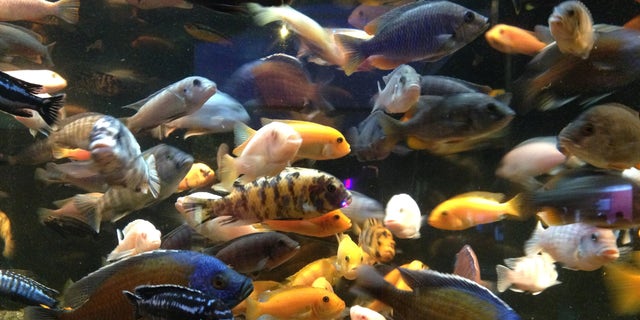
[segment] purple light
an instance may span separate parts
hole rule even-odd
[[[343,183],[344,185],[347,190],[351,190],[352,189],[352,185],[353,183],[352,178],[348,178],[343,181]]]

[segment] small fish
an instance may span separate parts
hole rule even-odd
[[[334,284],[341,277],[341,273],[337,269],[336,256],[326,258],[322,258],[314,261],[306,265],[293,275],[287,278],[286,285],[289,287],[297,287],[302,286],[309,287],[319,278],[325,278],[329,283]]]
[[[269,271],[279,266],[289,260],[297,253],[300,248],[299,243],[293,240],[284,234],[277,232],[260,232],[250,234],[236,238],[222,245],[221,249],[214,247],[212,251],[219,250],[213,255],[231,267],[239,273],[248,274],[265,270]],[[211,250],[204,250],[208,253]]]
[[[584,223],[577,223],[560,226],[550,226],[545,230],[539,221],[537,226],[530,238],[525,244],[524,250],[527,255],[531,255],[536,254],[541,251],[549,254],[553,260],[562,264],[564,268],[575,270],[592,271],[598,269],[608,263],[615,261],[619,256],[619,251],[616,242],[616,237],[611,229],[598,228]]]
[[[623,170],[635,166],[640,166],[640,117],[638,112],[624,105],[613,103],[592,106],[577,117],[577,118],[562,129],[558,136],[558,149],[566,155],[574,155],[578,158],[596,167],[610,169]]]
[[[50,67],[54,65],[51,59],[51,52],[55,43],[44,45],[41,43],[44,37],[28,29],[11,24],[5,23],[0,23],[0,55],[10,57],[20,57],[26,59],[35,63]],[[19,1],[17,4],[21,5]]]
[[[2,254],[5,258],[9,259],[13,258],[15,251],[15,245],[12,233],[11,223],[9,218],[6,213],[0,210],[0,236],[3,240],[4,246]]]
[[[96,235],[97,233],[94,229],[89,226],[90,222],[86,215],[81,211],[83,202],[97,202],[104,194],[96,191],[92,193],[75,195],[73,197],[56,201],[54,203],[58,209],[39,208],[37,212],[40,222],[49,227],[64,235],[68,234],[81,235]],[[88,201],[84,199],[89,198]]]
[[[344,63],[344,56],[333,40],[332,36],[314,20],[300,12],[287,5],[280,6],[264,7],[255,3],[247,3],[247,7],[253,15],[256,24],[263,26],[271,22],[278,21],[282,21],[286,24],[287,28],[298,35],[304,45],[312,50],[314,55],[318,57],[332,65],[342,66]]]
[[[17,1],[11,1],[3,2],[0,8],[0,21],[14,21],[19,20],[38,21],[48,16],[55,16],[63,20],[68,23],[73,24],[78,23],[79,15],[80,0],[60,0],[55,2],[51,2],[43,0],[19,0]]]
[[[413,239],[420,238],[420,228],[422,224],[422,219],[420,209],[414,199],[410,195],[402,193],[392,196],[387,203],[385,208],[384,225],[397,237],[401,239]]]
[[[104,97],[118,97],[132,91],[138,91],[147,90],[146,87],[149,83],[153,83],[154,79],[139,73],[134,70],[128,69],[94,70],[87,68],[89,70],[81,70],[78,74],[78,79],[73,83],[79,88],[85,91],[89,94],[93,94]]]
[[[421,93],[421,75],[416,72],[411,66],[403,64],[397,67],[390,73],[383,77],[385,85],[384,89],[381,89],[378,83],[378,93],[375,98],[374,105],[372,112],[379,109],[383,109],[389,113],[403,113],[407,111],[418,102],[419,97]]]
[[[365,263],[365,251],[353,241],[349,235],[345,234],[337,234],[338,242],[338,247],[335,265],[335,269],[337,270],[338,274],[349,280],[354,280],[356,276],[356,272],[359,267]]]
[[[200,319],[234,320],[232,312],[224,303],[217,299],[211,297],[201,291],[182,286],[167,284],[163,285],[144,285],[136,287],[134,293],[124,290],[123,293],[131,302],[135,307],[135,319],[147,317],[159,320]]]
[[[462,230],[470,228],[480,224],[484,224],[499,221],[507,217],[522,220],[526,217],[526,213],[523,207],[524,194],[519,194],[508,201],[502,202],[505,198],[504,194],[475,191],[458,195],[443,202],[434,208],[429,215],[428,222],[431,226],[445,230]]]
[[[338,233],[346,231],[352,227],[351,220],[338,209],[337,209],[315,218],[300,220],[266,220],[261,222],[269,229],[276,231],[295,233],[315,237],[325,237],[332,236]]]
[[[117,228],[118,245],[107,257],[107,262],[112,262],[131,256],[144,252],[159,249],[161,244],[161,233],[153,224],[148,221],[140,219],[136,219],[125,226],[125,228],[121,231]]]
[[[207,164],[198,162],[192,165],[189,171],[179,184],[176,192],[180,192],[192,189],[201,188],[206,187],[212,185],[216,177],[214,172]]]
[[[399,290],[389,283],[369,265],[359,268],[355,285],[352,290],[370,295],[380,300],[393,308],[394,319],[461,319],[465,318],[474,319],[520,319],[513,309],[485,288],[474,282],[458,276],[436,272],[431,270],[422,270],[418,271],[399,268],[400,273],[413,291]]]
[[[351,200],[350,194],[341,181],[329,174],[313,169],[289,167],[276,176],[260,178],[248,184],[233,189],[229,195],[219,199],[209,199],[193,196],[179,197],[175,206],[179,206],[188,211],[202,212],[202,223],[210,220],[217,216],[231,216],[230,222],[241,220],[248,222],[257,222],[270,219],[303,219],[317,217],[333,210],[347,206]]]
[[[549,27],[552,35],[556,41],[556,45],[561,52],[574,55],[583,59],[587,59],[594,45],[596,35],[594,30],[592,17],[587,7],[581,1],[564,1],[555,7],[548,20]]]
[[[386,318],[377,312],[365,307],[358,305],[354,305],[349,308],[350,319],[355,320],[385,320]]]
[[[166,138],[176,130],[184,129],[186,131],[183,136],[186,139],[193,136],[215,133],[229,132],[233,131],[236,122],[246,123],[251,119],[246,110],[236,99],[221,91],[218,91],[206,101],[202,107],[193,113],[179,118],[164,124],[152,130],[157,138],[162,139]]]
[[[12,271],[10,270],[0,270],[0,296],[2,296],[27,305],[37,306],[41,305],[53,308],[57,307],[58,301],[52,296],[57,296],[58,292],[28,277]]]
[[[540,293],[547,288],[561,283],[557,280],[558,274],[553,259],[547,254],[543,252],[542,254],[529,255],[522,257],[505,259],[504,261],[507,266],[500,265],[496,265],[497,281],[497,290],[502,293],[508,289],[518,292],[529,292],[535,295]]]
[[[185,23],[183,26],[185,31],[194,38],[198,40],[203,41],[220,44],[224,46],[231,46],[232,44],[228,37],[211,27],[203,24],[195,23]]]
[[[350,153],[350,146],[345,137],[337,130],[331,127],[308,121],[294,120],[272,119],[262,118],[260,122],[264,125],[275,121],[284,123],[292,127],[295,131],[299,133],[302,140],[300,147],[296,154],[296,159],[326,160],[342,158]],[[240,149],[240,145],[234,151],[234,155]]]
[[[126,126],[119,120],[110,116],[105,116],[95,122],[89,136],[89,150],[94,164],[100,174],[104,176],[105,180],[109,185],[123,186],[133,191],[145,193],[149,192],[153,197],[157,197],[160,191],[160,183],[156,166],[156,159],[154,155],[142,156],[139,144],[136,139]]]
[[[333,319],[339,315],[345,307],[345,302],[338,296],[334,293],[321,288],[305,287],[288,287],[263,293],[258,300],[251,299],[247,300],[247,307],[246,316],[247,320],[255,320],[264,315],[269,315],[279,319],[293,319],[305,317],[312,319],[322,319],[326,320]]]
[[[62,90],[67,87],[67,81],[59,74],[54,71],[42,69],[38,70],[28,70],[26,69],[22,70],[3,71],[10,76],[21,80],[25,82],[36,84],[42,86],[36,93],[40,94],[45,93],[51,94]]]
[[[218,154],[219,158],[217,171],[220,181],[219,186],[225,190],[231,190],[234,182],[238,176],[243,175],[240,179],[241,183],[245,184],[265,176],[275,176],[292,162],[302,143],[302,138],[296,130],[287,124],[280,122],[271,122],[262,127],[252,135],[253,130],[242,123],[237,123],[234,129],[235,138],[240,141],[246,140],[246,143],[238,154],[238,158],[234,158],[225,152],[226,148],[220,147]],[[239,138],[239,136],[251,136],[247,139]]]
[[[130,46],[135,49],[147,51],[156,51],[167,52],[175,49],[175,44],[170,40],[161,37],[148,35],[141,35],[131,41]]]
[[[637,315],[640,311],[640,296],[636,289],[640,284],[640,269],[630,263],[617,262],[605,264],[603,276],[605,286],[609,295],[612,310],[618,315]]]
[[[39,115],[43,118],[48,125],[52,125],[57,121],[58,111],[62,106],[65,95],[59,94],[46,98],[41,98],[35,94],[43,87],[41,85],[29,83],[11,76],[4,72],[0,72],[0,110],[13,115],[25,117],[31,117],[31,113],[24,111],[24,109],[31,109],[37,111]]]
[[[64,309],[46,309],[39,307],[26,307],[25,312],[25,319],[29,320],[42,319],[85,319],[89,318],[97,320],[122,319],[131,318],[133,309],[130,302],[121,291],[133,291],[137,287],[143,285],[150,285],[171,284],[186,287],[203,292],[207,297],[221,301],[231,308],[248,296],[253,288],[251,280],[227,267],[224,263],[213,257],[192,251],[172,250],[156,250],[127,258],[105,266],[93,272],[69,286],[64,295]]]
[[[347,75],[352,74],[364,60],[371,56],[375,56],[376,60],[371,63],[379,69],[392,69],[401,64],[419,60],[435,61],[458,50],[481,34],[489,26],[487,18],[462,6],[447,1],[421,2],[412,3],[398,7],[386,13],[370,23],[364,29],[371,34],[375,34],[373,38],[364,40],[343,35],[337,35],[338,42],[344,47],[347,62],[343,68]]]
[[[537,176],[549,174],[555,169],[562,165],[568,158],[557,149],[557,141],[556,137],[538,137],[529,139],[517,145],[503,156],[498,167],[495,172],[496,176],[500,177],[519,184],[531,190],[541,187],[542,183],[536,179]]]
[[[522,29],[514,26],[503,24],[497,24],[485,33],[485,38],[491,47],[503,53],[510,54],[521,54],[533,56],[542,50],[542,49],[548,45],[537,38],[534,32]]]
[[[206,101],[217,92],[216,84],[212,81],[202,77],[193,76],[187,77],[160,90],[146,98],[124,107],[137,110],[136,114],[126,119],[127,127],[134,133],[150,129],[170,121],[192,113],[201,108]]]
[[[383,225],[381,220],[369,219],[364,224],[358,239],[358,244],[367,255],[376,262],[383,263],[389,263],[395,256],[396,252],[395,247],[396,243],[390,230]]]

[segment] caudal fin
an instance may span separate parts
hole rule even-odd
[[[61,19],[68,23],[72,24],[76,24],[79,19],[79,14],[80,0],[60,0],[55,3],[57,8],[57,12],[56,16]]]
[[[367,58],[362,52],[360,46],[365,40],[341,34],[335,34],[334,36],[340,44],[343,50],[344,55],[346,63],[343,67],[344,73],[348,76],[355,72],[362,63]]]
[[[54,125],[57,120],[60,108],[63,107],[63,102],[66,94],[59,94],[43,99],[43,106],[37,110],[40,115],[47,124],[51,126]]]
[[[507,290],[512,284],[509,278],[509,275],[512,271],[508,268],[502,265],[496,265],[497,281],[497,288],[498,292],[503,292]]]
[[[538,222],[534,231],[529,240],[527,240],[525,244],[524,249],[526,255],[532,255],[536,254],[541,251],[541,248],[539,244],[541,240],[542,233],[544,232],[544,228],[543,228],[541,223],[539,222]]]
[[[640,271],[637,269],[622,263],[611,263],[604,266],[604,282],[609,294],[614,312],[619,315],[628,315],[640,313],[640,290],[638,290],[639,282],[638,282]]]

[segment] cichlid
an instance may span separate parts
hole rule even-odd
[[[36,168],[34,175],[35,180],[43,182],[46,186],[53,184],[61,184],[78,188],[88,192],[105,192],[109,187],[103,177],[98,174],[90,161],[74,161],[57,164],[53,162],[48,162],[44,168]]]
[[[230,309],[221,300],[213,298],[206,294],[198,290],[182,286],[167,284],[159,285],[144,285],[136,287],[134,293],[124,290],[123,293],[135,307],[134,315],[136,319],[145,318],[145,317],[157,320],[192,319],[204,319],[233,320],[234,318]]]
[[[58,295],[58,291],[50,288],[28,277],[12,271],[10,270],[0,270],[0,295],[23,304],[35,306],[41,305],[53,308],[57,307],[58,301],[53,297]]]
[[[557,281],[558,275],[553,259],[547,254],[543,252],[542,254],[535,254],[522,257],[505,259],[504,261],[507,266],[500,265],[496,265],[497,281],[497,288],[498,292],[503,292],[507,289],[518,292],[529,292],[536,295],[540,293],[547,288],[561,283]]]
[[[214,171],[205,163],[197,162],[192,165],[189,171],[185,176],[180,182],[176,192],[180,192],[188,190],[211,186],[215,180],[216,176]]]
[[[62,107],[65,94],[59,94],[45,98],[38,97],[36,94],[43,86],[27,82],[11,76],[6,73],[0,71],[0,110],[12,115],[26,117],[32,117],[32,114],[24,109],[29,109],[37,111],[44,121],[49,125],[53,125],[57,120],[58,114],[58,110]]]
[[[548,45],[537,38],[534,32],[522,29],[514,26],[503,24],[497,24],[485,33],[485,38],[491,47],[501,52],[508,54],[522,54],[531,56],[535,55]]]
[[[219,44],[225,46],[230,46],[233,44],[229,38],[229,37],[225,35],[219,31],[207,25],[202,24],[198,23],[185,23],[183,26],[184,30],[195,39],[208,42]]]
[[[73,24],[78,23],[79,15],[80,0],[59,0],[55,2],[51,2],[43,0],[14,0],[3,2],[0,6],[0,21],[14,21],[18,20],[39,21],[48,16],[55,16],[63,20],[68,23]]]
[[[231,216],[230,222],[242,220],[248,223],[261,221],[269,219],[301,219],[317,217],[330,211],[347,206],[351,200],[350,194],[340,180],[329,174],[313,169],[289,167],[276,176],[260,178],[243,186],[233,189],[229,195],[219,199],[204,199],[200,197],[186,196],[178,198],[176,205],[184,208],[187,212],[191,211],[200,212],[202,218],[201,222],[205,222],[217,216]]]
[[[144,252],[159,249],[161,244],[161,233],[151,222],[140,219],[136,219],[126,225],[122,231],[117,228],[118,245],[107,257],[107,262],[111,262],[115,261]]]
[[[29,320],[44,319],[84,319],[105,320],[128,319],[134,314],[134,307],[121,291],[132,291],[140,285],[150,285],[171,284],[186,287],[203,292],[207,297],[218,299],[231,308],[248,296],[253,289],[251,280],[227,267],[224,263],[213,257],[192,251],[170,250],[157,250],[138,255],[110,264],[95,271],[75,282],[67,289],[64,295],[65,309],[46,309],[39,307],[28,307],[25,311],[25,319]]]
[[[503,219],[507,217],[523,220],[527,215],[523,207],[524,194],[517,195],[508,201],[504,202],[504,194],[475,191],[458,195],[443,202],[434,208],[429,215],[428,222],[431,226],[441,229],[448,230],[462,230],[470,228],[480,224],[492,223]]]
[[[47,93],[51,94],[62,90],[67,87],[67,81],[59,74],[54,71],[48,70],[34,70],[25,69],[21,70],[3,71],[7,74],[13,77],[24,81],[42,86],[36,93]]]
[[[416,72],[411,66],[403,64],[397,67],[390,73],[382,78],[386,86],[382,90],[378,82],[378,93],[374,101],[374,106],[372,112],[379,109],[383,109],[389,113],[404,113],[417,103],[421,92],[421,75]]]
[[[268,229],[278,231],[295,233],[315,237],[326,237],[334,235],[338,233],[347,231],[352,226],[351,221],[347,216],[343,214],[341,209],[336,209],[318,217],[309,219],[299,220],[265,220],[261,222]]]
[[[604,265],[618,259],[619,255],[619,251],[616,243],[616,237],[611,229],[598,228],[584,223],[577,223],[559,226],[551,226],[546,229],[544,229],[539,221],[537,226],[530,238],[525,244],[524,252],[528,255],[536,254],[541,251],[548,253],[552,259],[562,264],[564,268],[575,270],[592,271],[598,269]]]
[[[364,224],[358,238],[358,244],[367,255],[376,262],[383,263],[389,263],[395,256],[396,252],[395,247],[396,243],[390,230],[383,225],[381,220],[369,219]]]
[[[403,239],[413,239],[420,238],[420,230],[422,223],[422,218],[419,206],[410,195],[402,193],[403,194],[396,194],[389,199],[385,208],[384,225],[387,228],[397,237]]]
[[[559,50],[564,53],[571,54],[584,59],[588,57],[594,45],[596,34],[594,30],[592,17],[587,7],[581,1],[563,1],[555,7],[548,20],[549,28]]]
[[[20,57],[41,65],[51,68],[54,64],[51,58],[51,52],[55,43],[44,45],[42,43],[44,37],[28,29],[15,25],[7,23],[0,23],[0,56],[12,57]]]
[[[341,276],[340,272],[337,270],[336,261],[336,255],[331,257],[318,259],[306,265],[293,275],[287,278],[286,285],[290,287],[303,286],[309,287],[319,278],[325,278],[329,283],[334,284]]]
[[[423,2],[419,1],[395,8],[379,17],[365,27],[365,31],[375,34],[373,38],[364,40],[343,35],[337,35],[338,42],[344,47],[347,62],[343,68],[347,75],[351,75],[368,56],[373,58],[372,64],[381,69],[392,69],[401,64],[420,60],[435,61],[458,50],[481,34],[489,26],[487,18],[462,6],[446,1]]]
[[[104,193],[94,192],[86,194],[79,194],[69,198],[56,201],[54,203],[58,209],[38,208],[37,212],[40,222],[64,235],[69,233],[79,235],[96,235],[97,231],[90,226],[90,217],[83,213],[82,208],[82,204],[88,202],[92,203],[98,201]]]
[[[357,269],[366,262],[365,259],[365,251],[353,241],[349,235],[345,234],[337,234],[338,242],[338,247],[335,264],[335,268],[338,274],[349,280],[355,279]]]
[[[193,113],[202,107],[207,100],[216,93],[217,89],[216,84],[212,81],[202,77],[193,76],[187,77],[164,88],[154,93],[148,97],[124,107],[137,110],[136,114],[126,119],[127,126],[134,134],[144,130],[150,129],[189,114]]]
[[[480,266],[476,255],[470,245],[464,245],[458,253],[456,254],[454,267],[453,274],[460,276],[473,281],[489,289],[493,292],[495,292],[495,284],[484,280],[482,280]]]
[[[4,211],[0,211],[0,238],[2,238],[4,246],[2,253],[2,256],[8,259],[12,259],[15,253],[15,242],[14,237],[12,233],[12,224],[8,216]]]
[[[582,113],[573,121],[563,128],[558,135],[558,149],[567,156],[573,155],[582,160],[598,168],[622,170],[635,166],[640,166],[640,117],[638,112],[624,105],[616,103],[610,103],[591,107]]]
[[[354,305],[349,308],[350,315],[350,319],[355,320],[385,320],[385,317],[379,313],[368,308],[358,305]]]
[[[104,177],[108,185],[122,186],[136,192],[149,193],[156,198],[160,191],[160,183],[156,166],[156,159],[154,155],[142,156],[139,144],[127,127],[118,120],[110,116],[104,116],[95,122],[89,136],[89,150],[95,167],[98,173]]]
[[[333,319],[339,315],[345,307],[345,302],[338,296],[332,292],[323,288],[303,287],[289,287],[265,292],[256,300],[250,298],[247,300],[246,319],[251,320],[259,319],[263,315],[268,315],[278,319],[309,319],[328,320]]]
[[[603,277],[605,286],[609,294],[612,310],[618,315],[637,315],[640,311],[640,296],[637,289],[640,284],[640,270],[637,266],[638,260],[635,258],[635,264],[620,262],[611,263],[604,266],[604,270]]]
[[[490,95],[495,91],[489,86],[470,82],[460,79],[452,77],[439,75],[423,75],[421,78],[421,95],[444,96],[454,95],[464,93],[482,93]]]
[[[358,269],[358,276],[353,290],[371,295],[393,308],[394,319],[402,320],[409,319],[428,319],[439,320],[468,319],[488,320],[505,319],[520,319],[513,309],[485,288],[471,281],[461,277],[449,274],[445,274],[430,270],[423,270],[417,271],[399,268],[400,274],[413,291],[399,290],[387,281],[370,266],[364,266]]]

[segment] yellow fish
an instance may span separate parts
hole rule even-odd
[[[523,219],[523,197],[521,193],[512,199],[506,202],[501,202],[505,199],[502,193],[476,192],[470,192],[458,195],[440,204],[429,215],[428,224],[439,229],[450,230],[463,230],[481,224],[496,222],[506,217],[510,217],[518,219]]]
[[[349,280],[354,280],[356,277],[356,269],[364,263],[365,252],[351,239],[349,235],[341,234],[337,236],[339,242],[336,261],[336,268],[343,277]]]
[[[403,290],[412,291],[411,287],[403,280],[399,271],[397,267],[386,274],[384,280],[394,285],[397,289]],[[425,270],[430,268],[422,262],[418,260],[414,260],[399,267],[412,270]],[[387,305],[382,302],[378,300],[375,300],[366,307],[377,312],[383,312],[392,310]]]
[[[300,220],[266,220],[261,223],[272,230],[285,232],[289,232],[316,237],[328,237],[347,230],[352,227],[351,220],[339,209],[337,209],[315,218]]]
[[[194,163],[189,171],[185,177],[181,181],[178,186],[177,192],[181,192],[186,190],[205,187],[210,186],[214,182],[215,178],[215,172],[207,165],[203,163]]]
[[[0,211],[0,236],[4,242],[4,248],[2,254],[5,258],[12,258],[14,254],[14,250],[15,246],[12,235],[11,228],[11,223],[8,217],[4,212]]]
[[[261,316],[266,314],[278,319],[333,319],[339,315],[345,308],[345,302],[334,293],[323,288],[303,287],[290,287],[263,293],[258,300],[249,298],[247,300],[247,306],[246,319],[251,320],[257,319]]]
[[[630,315],[640,313],[640,290],[637,289],[640,287],[640,269],[630,264],[619,262],[604,265],[604,282],[607,288],[614,312],[619,315]]]
[[[282,286],[279,282],[267,280],[260,280],[258,281],[253,281],[253,290],[249,296],[239,304],[232,309],[232,312],[234,316],[244,315],[246,312],[247,304],[247,300],[252,299],[257,300],[260,294],[266,291],[270,290],[274,290]]]
[[[287,278],[287,286],[311,286],[318,278],[323,277],[330,283],[334,284],[340,276],[335,266],[336,256],[331,256],[333,257],[318,259],[308,264],[293,275]]]

